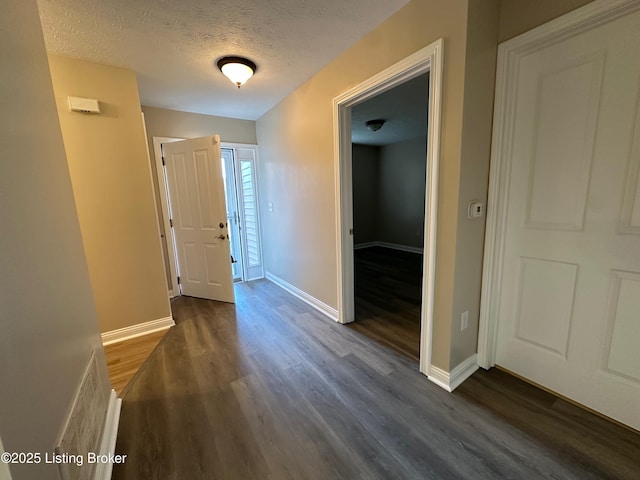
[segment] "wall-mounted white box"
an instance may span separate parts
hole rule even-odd
[[[97,99],[93,99],[69,96],[68,98],[69,104],[71,111],[86,113],[100,113],[99,103]]]

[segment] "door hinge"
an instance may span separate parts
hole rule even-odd
[[[349,235],[353,235],[354,233],[354,232],[353,228],[350,228],[349,231]]]
[[[181,283],[181,277],[179,276],[177,276],[177,282],[179,286]]]
[[[161,157],[162,161],[162,165],[164,166],[166,165],[165,161],[165,157],[163,156]]]
[[[170,219],[170,227],[173,228],[173,221],[174,220]]]

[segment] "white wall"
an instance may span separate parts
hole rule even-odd
[[[4,156],[0,164],[0,273],[1,332],[0,337],[0,430],[5,449],[10,452],[51,452],[53,448],[92,350],[96,350],[103,378],[108,378],[80,231],[54,98],[36,0],[11,0],[4,3],[0,24],[0,150]],[[39,464],[26,466],[14,465],[11,469],[14,480],[56,480],[60,478],[56,465]],[[110,388],[105,379],[105,393]]]

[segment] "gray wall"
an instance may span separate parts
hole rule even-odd
[[[353,160],[354,245],[377,241],[418,248],[423,248],[424,214],[426,167],[426,136],[406,141],[380,147],[353,144],[352,156]]]
[[[377,234],[379,241],[406,246],[422,248],[423,242],[425,189],[426,169],[426,136],[381,147],[380,164],[379,193],[380,197],[379,204],[380,214],[378,218]]]
[[[4,4],[0,22],[0,149],[4,155],[0,167],[0,272],[1,331],[0,336],[0,430],[5,451],[51,453],[92,350],[96,349],[103,378],[107,377],[96,314],[52,88],[36,0],[13,0]],[[29,466],[11,465],[13,480],[46,480],[59,478],[57,465],[42,464]],[[105,392],[110,388],[105,379]]]
[[[379,185],[379,163],[380,151],[379,147],[353,144],[352,149],[353,206],[354,236],[354,244],[360,244],[379,240],[377,236],[377,228]]]

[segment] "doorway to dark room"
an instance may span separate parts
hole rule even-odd
[[[355,322],[348,325],[352,328],[387,347],[418,362],[420,358],[420,341],[426,178],[428,98],[429,94],[429,73],[425,73],[354,106],[351,110],[354,271]]]

